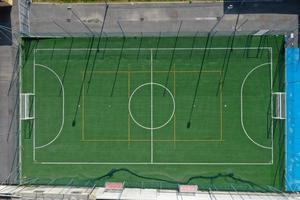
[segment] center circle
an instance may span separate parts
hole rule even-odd
[[[137,87],[132,93],[129,98],[128,108],[131,119],[139,126],[145,129],[152,130],[160,129],[161,128],[167,125],[172,119],[174,115],[175,111],[175,100],[173,95],[169,89],[163,85],[158,83],[153,83],[145,83]],[[153,101],[154,97],[153,86],[159,87],[159,88],[163,89],[164,93],[161,93],[161,97],[162,96],[168,95],[171,100],[172,107],[172,111],[170,115],[167,120],[160,124],[155,126],[153,126],[153,107]],[[141,98],[141,99],[144,104],[144,99],[146,100],[150,100],[150,105],[143,105],[146,106],[150,106],[151,118],[151,125],[146,125],[142,123],[135,118],[131,108],[133,99],[134,99],[135,94],[142,91],[142,89],[144,89],[150,86],[152,87],[151,92],[147,92],[149,95],[150,93],[149,98],[147,97]],[[137,94],[135,98],[139,97],[137,96]],[[146,101],[145,104],[147,104]]]

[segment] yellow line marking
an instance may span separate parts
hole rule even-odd
[[[221,135],[221,139],[212,139],[208,140],[204,139],[197,139],[177,140],[176,137],[176,114],[174,114],[174,122],[173,139],[171,140],[153,140],[155,142],[174,142],[174,148],[176,144],[176,142],[223,142],[223,126],[222,99],[222,90],[220,90],[220,109]],[[128,142],[129,145],[131,141],[132,142],[150,142],[151,140],[132,140],[131,137],[131,123],[130,116],[128,113],[128,139],[126,140],[114,140],[98,139],[92,140],[88,139],[84,139],[85,135],[84,130],[84,114],[85,116],[84,109],[84,94],[83,96],[83,118],[82,138],[81,142]],[[198,73],[200,72],[196,70],[184,71],[180,71],[182,70],[176,71],[175,68],[175,64],[174,66],[174,70],[168,71],[153,71],[153,73],[169,73],[169,72],[173,73],[174,79],[174,87],[173,92],[175,98],[176,92],[176,73]],[[124,70],[122,71],[118,71],[118,73],[127,73],[128,75],[128,97],[130,96],[130,92],[131,88],[130,84],[131,78],[131,73],[151,73],[151,71],[136,71]],[[222,71],[218,70],[204,70],[201,72],[208,73],[220,73],[220,75],[222,75]],[[115,73],[115,71],[93,71],[93,73]],[[87,73],[91,73],[91,71],[87,71]],[[83,87],[83,94],[84,92],[84,85]]]
[[[174,112],[174,120],[173,131],[173,135],[174,149],[176,148],[176,115]]]
[[[130,73],[128,72],[133,73],[151,73],[151,71],[133,71],[125,70],[121,70],[117,72],[120,73]],[[183,70],[179,70],[174,72],[179,73],[199,73],[199,71],[195,70],[188,70],[190,71]],[[219,73],[222,71],[216,70],[204,70],[201,72],[208,73]],[[93,71],[94,74],[95,73],[116,73],[116,71],[106,71],[102,70],[104,71]],[[170,72],[168,71],[153,71],[153,73],[168,73]],[[87,71],[87,73],[91,73],[92,71]],[[172,71],[170,71],[172,74],[174,71],[173,69]],[[81,71],[81,73],[84,73],[84,71]]]
[[[84,140],[81,140],[81,142],[128,142],[128,140],[127,139],[117,140],[118,139],[114,140],[109,140],[101,139],[103,140],[96,139],[94,140],[88,139]],[[221,142],[225,140],[204,140],[206,139],[200,140],[189,139],[183,140],[185,139],[181,140],[179,139],[180,140],[175,140],[177,142]],[[163,139],[159,140],[153,140],[155,142],[173,142],[175,141],[172,139]],[[147,139],[148,140],[144,140],[140,139],[141,140],[131,140],[131,142],[149,142],[152,140]]]
[[[131,126],[130,128],[131,124],[130,126],[131,121],[130,120],[130,116],[128,112],[128,145],[130,145],[131,139]]]
[[[130,96],[131,91],[129,90],[131,90],[130,85],[131,77],[131,73],[129,70],[128,75],[128,99]]]

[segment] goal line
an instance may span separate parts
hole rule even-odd
[[[34,50],[37,51],[71,51],[69,50],[76,51],[95,51],[102,50],[121,51],[119,50],[134,51],[139,50],[146,51],[157,50],[162,51],[179,50],[206,50],[204,49],[211,50],[226,50],[230,49],[237,50],[258,50],[262,49],[268,50],[272,50],[272,47],[232,47],[234,48],[226,47],[213,47],[207,48],[199,47],[195,47],[193,48],[70,48],[72,49],[68,48],[38,48]]]
[[[71,162],[57,161],[59,162],[53,161],[40,161],[33,159],[36,163],[49,165],[54,164],[72,164],[77,165],[75,164],[86,165],[120,165],[124,164],[133,165],[273,165],[273,141],[271,150],[272,158],[270,161],[266,162],[214,162],[210,163],[204,162],[197,162],[193,163],[187,162],[153,162],[153,146],[151,146],[151,162],[83,162],[79,161]],[[262,49],[269,50],[272,54],[272,47],[238,47],[234,48],[175,48],[177,50],[205,50],[203,49],[221,50],[234,49],[239,50],[254,49],[252,50]],[[150,51],[152,55],[152,50],[164,50],[168,51],[170,50],[174,50],[174,48],[124,48],[123,49],[124,50],[141,50]],[[98,48],[100,49],[94,48],[78,48],[70,50],[79,51],[94,50],[92,51],[101,50],[115,50],[117,51],[122,49],[122,48]],[[46,49],[35,49],[34,53],[37,53],[37,51],[69,51],[69,48],[62,48],[52,49],[48,48]],[[272,75],[272,57],[271,59],[271,77]],[[35,156],[35,143],[33,151]],[[34,77],[34,86],[35,84],[35,75]],[[153,72],[152,68],[149,72]],[[35,65],[35,57],[34,60],[34,67]]]

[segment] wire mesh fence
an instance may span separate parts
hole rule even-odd
[[[35,37],[104,37],[137,37],[141,38],[146,37],[196,37],[207,36],[211,37],[218,36],[254,36],[261,29],[256,29],[247,25],[247,21],[243,21],[236,28],[233,24],[223,21],[222,17],[218,17],[209,19],[171,20],[154,20],[150,21],[140,16],[139,21],[129,20],[125,20],[109,21],[104,24],[105,20],[101,17],[89,19],[81,15],[81,12],[63,7],[61,8],[55,7],[55,11],[45,15],[45,18],[40,18],[33,13],[30,13],[30,5],[23,0],[20,0],[23,7],[20,30],[24,36]],[[150,188],[154,188],[159,189],[163,188],[176,189],[180,183],[197,184],[201,190],[248,191],[275,192],[278,190],[272,186],[263,186],[237,177],[233,174],[219,174],[212,176],[207,176],[191,177],[186,181],[176,181],[144,177],[126,170],[123,170],[132,176],[139,177],[141,181],[130,181],[131,177],[124,179],[113,176],[119,170],[113,170],[98,178],[72,177],[68,177],[56,179],[46,178],[23,178],[22,184],[35,184],[52,185],[75,186],[104,186],[106,181],[115,180],[126,180],[125,187]],[[286,34],[290,30],[274,30],[264,33],[267,35],[277,35]],[[280,155],[284,156],[284,138],[280,139]],[[98,12],[105,12],[103,4]],[[279,176],[283,177],[283,169],[281,167]],[[130,52],[125,53],[130,55]]]
[[[90,178],[68,177],[56,179],[42,178],[37,178],[23,179],[23,185],[28,185],[69,186],[92,187],[104,187],[106,182],[117,181],[124,182],[124,186],[127,188],[141,188],[164,189],[173,189],[177,190],[179,185],[184,184],[198,185],[199,190],[206,191],[235,191],[258,192],[281,192],[279,189],[273,186],[260,185],[256,183],[240,178],[236,176],[232,173],[220,173],[215,175],[209,176],[196,176],[190,177],[183,181],[179,181],[167,179],[149,177],[137,174],[136,173],[125,168],[118,169],[113,169],[106,174],[100,177],[96,178]],[[125,172],[128,177],[125,179],[120,179],[119,175],[123,176]],[[140,181],[132,181],[129,179],[135,177],[140,178]]]

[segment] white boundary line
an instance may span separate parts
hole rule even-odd
[[[223,47],[225,48],[222,47],[218,48],[175,48],[175,50],[203,50],[205,49],[220,50],[234,49],[238,50],[253,49],[253,50],[260,49],[269,49],[272,47],[237,47],[233,48]],[[100,49],[94,48],[72,48],[72,51],[85,51],[90,50],[94,51],[101,50],[108,50],[117,51],[121,50],[121,48],[98,48]],[[71,49],[67,48],[59,48],[55,49],[45,48],[38,48],[40,49],[36,49],[36,51],[68,51]],[[128,51],[133,50],[139,50],[148,51],[154,48],[124,48],[122,49]],[[174,48],[160,48],[156,49],[155,47],[155,50],[174,50]]]
[[[22,84],[22,51],[21,45],[19,45],[19,53],[20,51],[19,60],[19,69],[20,67],[19,74],[19,114],[20,118],[19,119],[19,179],[21,185],[22,183],[22,128],[21,111],[21,102]]]
[[[34,119],[33,124],[33,161],[36,161],[36,156],[35,152],[36,144],[36,140],[35,136],[36,132],[35,133],[36,129],[35,128],[36,124],[35,120],[36,120],[35,112],[36,108],[36,96],[34,97],[33,106],[33,115]],[[36,81],[35,73],[36,57],[36,50],[34,48],[34,56],[33,73],[33,93],[36,94],[36,85],[35,87]]]
[[[265,65],[269,65],[271,64],[269,61],[268,63],[264,63],[257,66],[253,68],[248,72],[243,81],[241,86],[240,95],[241,111],[241,125],[244,132],[248,139],[253,142],[253,143],[259,147],[266,149],[272,149],[272,146],[270,147],[262,145],[255,141],[248,135],[247,131],[244,126],[243,113],[243,93],[244,85],[246,81],[248,78],[252,73],[253,72],[259,68],[265,66]]]
[[[273,94],[272,96],[273,92],[273,49],[271,47],[269,48],[270,54],[271,71],[270,73],[271,73],[270,81],[271,93],[271,116],[275,115],[274,114],[273,105]],[[271,143],[272,149],[272,156],[271,154],[272,159],[271,160],[273,165],[274,157],[274,136],[273,125],[274,127],[273,123],[274,123],[272,118],[271,123],[271,139],[272,145]]]
[[[43,162],[36,162],[36,164],[49,165],[270,165],[274,164],[272,162],[260,163],[249,163],[245,162],[239,163],[183,163],[159,162],[153,162],[155,163],[147,162],[123,162],[125,163],[119,162],[47,162],[41,161]]]
[[[120,162],[122,163],[116,162],[39,162],[35,162],[36,164],[51,165],[105,165],[147,165],[151,164],[160,165],[273,165],[273,127],[272,130],[272,158],[271,162],[255,162],[251,163],[251,162],[229,163],[205,163],[207,162],[201,163],[178,163],[162,162],[158,163],[152,162],[154,163],[144,162]],[[177,50],[188,50],[195,49],[202,50],[206,49],[219,50],[234,49],[238,50],[253,49],[268,49],[272,51],[272,47],[239,47],[235,48],[175,48]],[[62,48],[56,49],[44,48],[46,49],[36,49],[33,51],[47,51],[51,50],[51,51],[55,50],[60,51],[69,51],[68,47],[63,49]],[[97,49],[95,48],[79,48],[75,49],[72,49],[72,51],[93,50],[93,51],[98,50],[104,50],[104,48]],[[123,50],[152,50],[152,48],[123,48]],[[159,48],[155,50],[174,50],[174,48]],[[121,48],[105,48],[105,50],[121,50]],[[271,69],[272,67],[272,52],[271,54]],[[272,76],[272,68],[271,70],[271,76]],[[34,141],[35,139],[35,132],[34,134]],[[35,61],[35,56],[34,58],[34,63]],[[272,127],[273,125],[273,120],[272,122]],[[272,81],[272,77],[271,77],[271,81]],[[273,109],[271,112],[273,113]],[[272,88],[272,83],[271,86]]]
[[[151,100],[150,99],[151,105],[149,106],[151,106],[150,110],[152,111],[150,111],[151,119],[151,126],[150,124],[151,130],[150,129],[151,133],[151,163],[153,163],[153,60],[152,49],[150,49],[150,72],[151,70],[150,77],[151,75],[150,80],[151,92],[150,96]]]
[[[35,149],[38,149],[43,148],[53,143],[60,135],[62,131],[64,124],[64,104],[65,100],[64,93],[64,88],[63,84],[61,80],[55,71],[48,67],[44,65],[40,64],[34,64],[37,66],[44,68],[48,70],[54,74],[58,80],[61,86],[62,92],[62,120],[60,128],[58,134],[49,142],[43,145],[39,146],[35,146]]]

